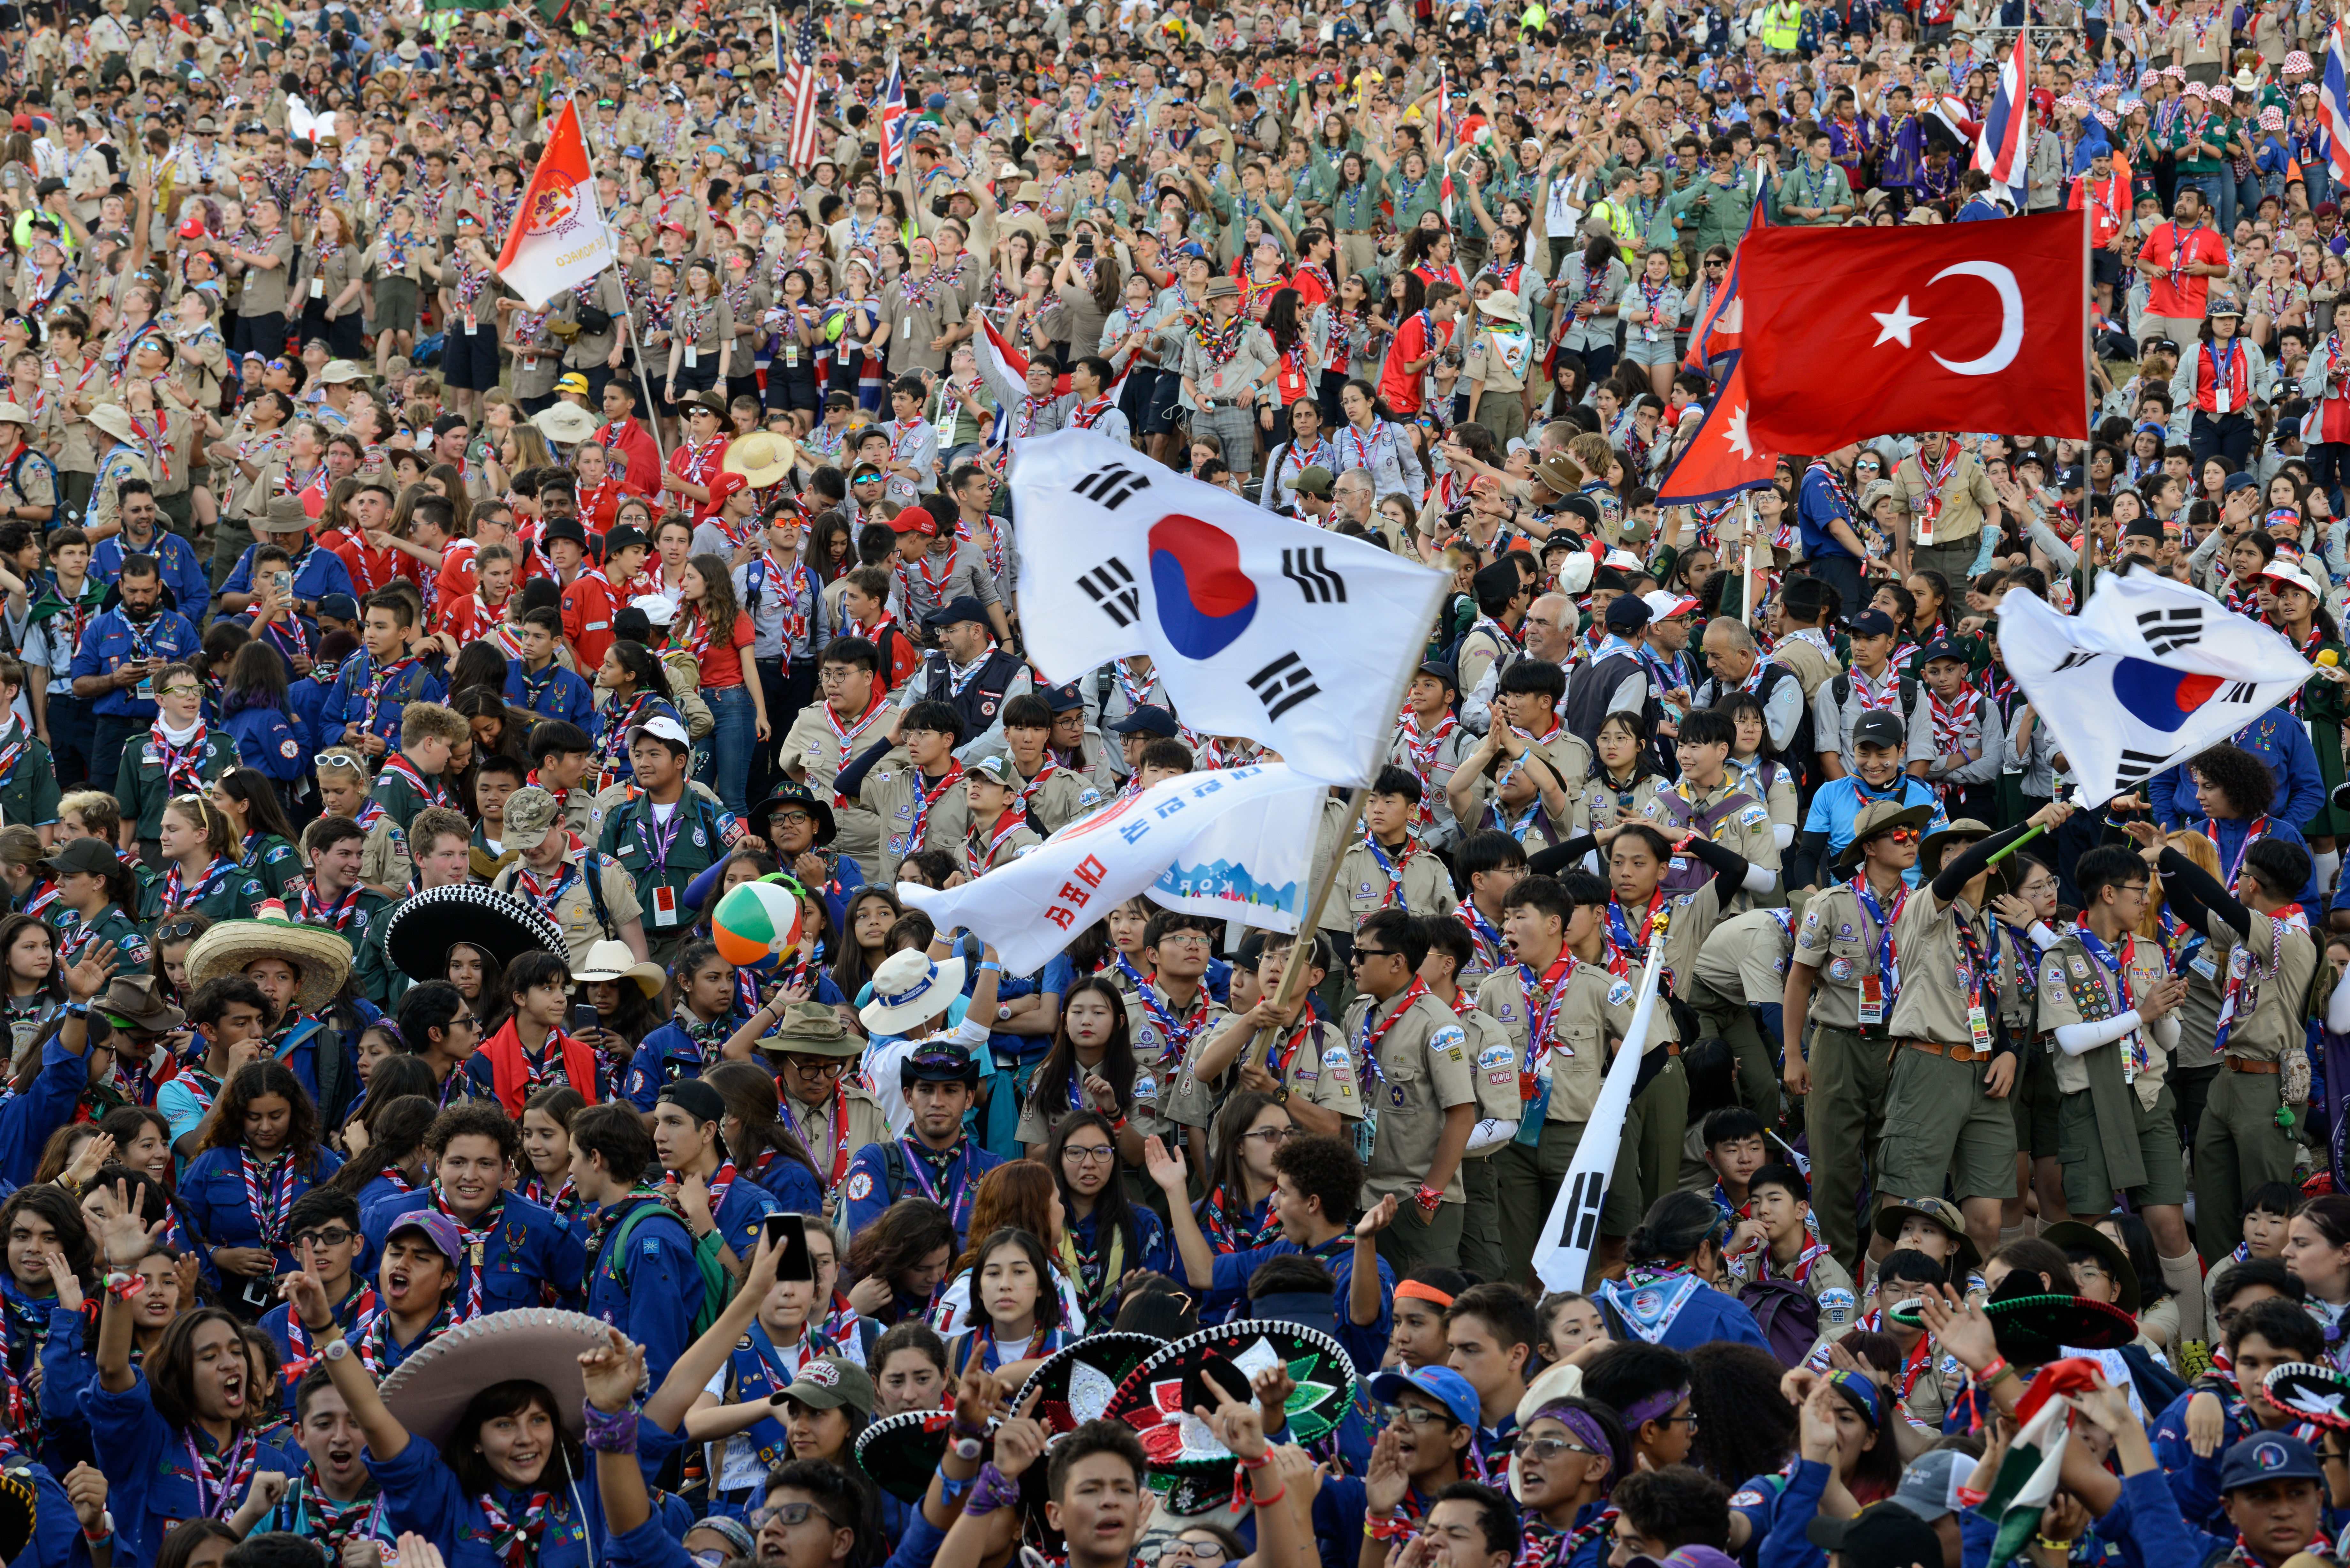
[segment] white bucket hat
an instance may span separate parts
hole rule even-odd
[[[962,992],[967,963],[960,957],[934,962],[921,950],[908,948],[885,959],[872,975],[872,998],[858,1014],[872,1035],[900,1034],[942,1013]]]

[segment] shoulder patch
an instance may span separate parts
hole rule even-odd
[[[873,1189],[872,1178],[868,1172],[860,1169],[852,1173],[846,1185],[846,1194],[851,1201],[860,1201],[869,1197]]]
[[[1755,1508],[1764,1506],[1767,1501],[1764,1494],[1757,1489],[1744,1489],[1732,1495],[1729,1501],[1729,1506],[1734,1509]]]
[[[1443,1050],[1454,1061],[1464,1061],[1465,1032],[1458,1023],[1451,1023],[1438,1029],[1430,1037],[1429,1047],[1431,1051]]]
[[[1629,981],[1619,978],[1613,981],[1608,987],[1607,999],[1609,1005],[1621,1006],[1630,1003],[1635,994],[1635,988]]]

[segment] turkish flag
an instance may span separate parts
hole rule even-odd
[[[1743,368],[1748,393],[1747,431],[1756,445],[1781,452],[1820,453],[1879,434],[1967,430],[2084,439],[2088,435],[2086,337],[2088,266],[2084,212],[1955,224],[1862,229],[1756,228],[1741,243]]]
[[[1777,453],[1758,447],[1751,436],[1749,413],[1751,400],[1743,369],[1747,356],[1736,351],[1693,439],[1659,482],[1656,504],[1667,506],[1714,500],[1772,483],[1777,465]]]

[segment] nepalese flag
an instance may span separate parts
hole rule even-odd
[[[1748,430],[1749,400],[1741,352],[1732,352],[1727,369],[1696,433],[1658,484],[1658,505],[1676,505],[1719,499],[1772,483],[1775,474],[1779,454],[1759,447]]]
[[[1743,313],[1740,290],[1741,263],[1745,243],[1742,235],[1739,245],[1733,248],[1722,282],[1690,331],[1683,369],[1703,374],[1711,361],[1741,348]],[[1759,201],[1751,205],[1748,233],[1766,224],[1766,203]]]
[[[1975,146],[1973,167],[1988,173],[1993,185],[2016,189],[2025,184],[2031,119],[2029,99],[2031,86],[2030,28],[2022,28],[2007,61],[2002,64],[1993,95]]]
[[[1997,1522],[1998,1533],[1988,1561],[1996,1563],[2012,1561],[2037,1532],[2042,1516],[2056,1490],[2074,1411],[2064,1397],[2095,1389],[2101,1377],[2098,1363],[2084,1358],[2066,1358],[2044,1365],[2024,1393],[2016,1414],[2022,1426],[2007,1450],[1988,1494],[1973,1511]]]
[[[911,132],[913,121],[908,110],[898,57],[894,54],[880,97],[879,112],[880,137],[878,151],[878,168],[883,178],[893,177],[901,164]]]
[[[2337,22],[2329,36],[2320,94],[2320,114],[2328,149],[2328,158],[2336,181],[2350,181],[2350,21]]]

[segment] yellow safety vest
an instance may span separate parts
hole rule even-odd
[[[1593,212],[1603,215],[1620,246],[1638,249],[1641,234],[1632,213],[1604,198],[1593,207]]]
[[[1768,48],[1777,51],[1791,51],[1796,47],[1799,39],[1802,14],[1800,6],[1793,4],[1775,4],[1765,9],[1762,32],[1763,41]]]

